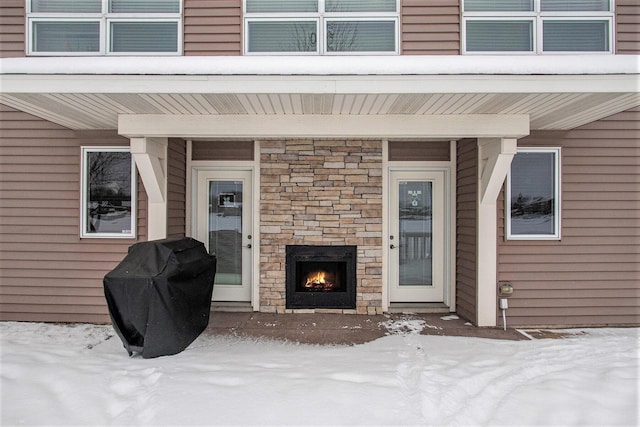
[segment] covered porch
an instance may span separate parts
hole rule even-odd
[[[273,154],[289,156],[291,146],[323,146],[329,150],[323,164],[331,163],[331,150],[348,144],[361,146],[360,159],[371,146],[368,141],[377,141],[375,160],[365,176],[378,178],[379,195],[372,203],[376,213],[365,228],[353,229],[365,263],[359,289],[359,306],[368,308],[361,314],[378,314],[389,311],[392,301],[388,284],[392,255],[389,181],[396,165],[389,159],[388,142],[451,143],[448,161],[437,160],[422,167],[447,169],[446,181],[449,191],[445,200],[448,229],[442,251],[447,280],[443,301],[450,311],[456,311],[458,251],[456,233],[456,141],[471,140],[477,145],[475,274],[475,325],[496,326],[496,250],[497,198],[520,138],[535,130],[567,130],[638,105],[637,70],[633,57],[523,57],[520,62],[507,64],[497,57],[425,57],[369,58],[174,58],[167,64],[165,58],[118,58],[117,62],[109,58],[28,58],[6,59],[2,61],[3,85],[0,102],[75,130],[113,129],[130,140],[130,147],[148,197],[147,216],[148,240],[167,236],[168,195],[168,143],[173,137],[187,142],[185,235],[195,235],[197,168],[220,168],[221,163],[198,164],[188,152],[194,141],[254,141],[252,159],[233,164],[236,169],[250,170],[253,193],[249,304],[254,311],[267,311],[266,294],[282,288],[282,271],[272,274],[273,258],[266,237],[280,219],[265,210],[266,177],[283,159],[265,160]],[[326,243],[313,224],[292,223],[292,235],[317,243]],[[337,215],[338,226],[341,214],[329,205],[320,215]],[[358,221],[370,214],[361,212]]]

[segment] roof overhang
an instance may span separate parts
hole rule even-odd
[[[202,132],[227,129],[225,136],[234,136],[232,125],[251,137],[274,126],[292,126],[303,120],[312,129],[326,127],[328,118],[344,120],[351,125],[369,129],[372,136],[392,136],[393,130],[409,129],[418,134],[427,128],[439,130],[452,120],[462,127],[460,132],[449,132],[451,138],[465,134],[464,126],[481,123],[483,118],[527,120],[531,129],[570,129],[640,105],[638,55],[564,55],[559,56],[446,56],[348,57],[188,57],[10,58],[1,60],[1,103],[73,129],[120,129],[121,133],[135,124],[166,121],[175,124],[174,129],[187,128],[179,124],[210,119],[221,126],[199,126]],[[377,124],[382,117],[392,127]]]

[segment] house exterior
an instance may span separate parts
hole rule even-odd
[[[251,310],[270,313],[317,312],[369,314],[398,311],[455,312],[478,326],[501,326],[504,303],[509,326],[640,325],[640,97],[639,93],[640,7],[634,0],[530,0],[502,2],[479,0],[302,0],[286,2],[263,0],[48,0],[4,0],[0,5],[1,94],[0,105],[0,320],[106,323],[109,319],[101,278],[119,263],[134,242],[189,235],[203,242],[219,258],[213,304],[217,310]],[[317,265],[338,262],[321,257],[332,247],[354,250],[353,299],[341,305],[289,302],[287,281],[297,282],[288,253],[298,247],[318,247]],[[323,288],[318,279],[307,287]]]

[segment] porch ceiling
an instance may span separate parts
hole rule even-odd
[[[217,62],[189,62],[187,58],[161,58],[162,63],[181,61],[183,73],[149,75],[149,70],[134,66],[130,59],[106,58],[99,68],[101,58],[67,58],[73,64],[62,66],[51,58],[15,58],[22,61],[3,60],[0,102],[15,108],[72,129],[118,129],[118,115],[231,115],[235,116],[306,115],[423,116],[446,115],[529,115],[531,130],[570,129],[640,105],[638,83],[637,56],[621,58],[608,56],[605,60],[614,62],[613,66],[583,70],[579,67],[560,66],[559,73],[550,74],[552,63],[545,58],[543,66],[527,58],[525,66],[509,68],[508,74],[500,74],[486,65],[489,58],[463,58],[444,69],[422,66],[425,58],[404,63],[399,58],[378,57],[375,61],[389,61],[397,66],[380,69],[374,66],[371,58],[360,58],[366,65],[356,66],[353,58],[303,58],[285,59],[281,69],[265,68],[264,75],[258,72],[260,63],[266,67],[265,58],[236,58],[236,62],[224,66]],[[160,68],[160,58],[136,58],[148,67],[156,62]],[[282,75],[292,68],[298,75]],[[303,68],[302,61],[309,62],[307,71]],[[115,69],[106,65],[124,64]],[[429,64],[439,60],[431,57]]]

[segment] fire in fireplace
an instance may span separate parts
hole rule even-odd
[[[356,246],[300,246],[292,245],[286,247],[286,308],[336,308],[351,309],[355,308],[356,268]]]

